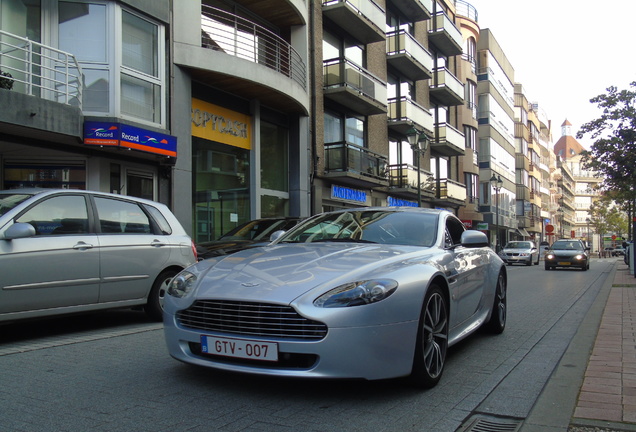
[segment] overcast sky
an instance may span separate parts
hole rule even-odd
[[[592,97],[605,93],[608,86],[616,86],[620,90],[627,89],[630,83],[636,80],[636,51],[634,38],[636,27],[636,0],[604,0],[600,2],[586,2],[579,0],[535,0],[530,2],[521,0],[466,0],[478,11],[478,22],[481,29],[489,28],[498,42],[515,71],[515,82],[522,83],[529,101],[539,103],[552,121],[552,130],[555,143],[560,137],[562,124],[566,118],[573,124],[572,131],[575,136],[581,125],[601,116],[597,106],[588,102]],[[592,142],[588,136],[578,141],[588,149]]]

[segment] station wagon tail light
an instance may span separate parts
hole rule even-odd
[[[362,281],[345,284],[331,290],[319,297],[313,302],[316,307],[329,308],[346,307],[364,305],[378,302],[387,298],[397,289],[398,284],[395,280],[387,279],[372,280]]]
[[[194,241],[191,241],[191,247],[194,255],[195,261],[195,262],[198,261],[198,255],[196,247]]]

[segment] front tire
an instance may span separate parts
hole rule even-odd
[[[441,288],[436,285],[431,285],[428,290],[423,305],[419,324],[413,368],[410,378],[413,384],[421,388],[432,388],[440,381],[443,372],[448,346],[448,307],[446,298]]]
[[[486,327],[492,334],[501,334],[505,330],[507,315],[507,284],[506,279],[503,273],[500,273],[497,280],[497,284],[495,292],[495,296],[490,320],[487,322]]]
[[[165,270],[157,277],[149,294],[147,303],[144,308],[147,315],[154,321],[163,321],[163,304],[165,295],[169,284],[172,279],[178,272],[175,270]]]

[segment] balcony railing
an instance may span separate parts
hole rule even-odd
[[[338,142],[336,143],[325,144],[326,167],[326,171],[330,173],[335,172],[345,172],[357,174],[379,180],[387,180],[387,164],[388,158],[363,147],[347,142]]]
[[[4,31],[0,30],[0,71],[4,73],[0,78],[3,82],[3,87],[18,92],[65,104],[82,108],[83,76],[81,68],[74,55],[30,40]]]
[[[433,95],[444,104],[450,106],[462,105],[464,101],[464,84],[458,79],[445,67],[439,67],[434,72],[434,79],[430,86],[430,90]]]
[[[340,90],[351,90],[355,97],[351,97],[347,95],[342,95],[343,100],[338,101],[346,106],[350,105],[345,101],[350,100],[353,108],[357,110],[364,110],[364,114],[377,114],[382,112],[386,112],[387,94],[386,84],[362,67],[358,66],[346,59],[339,58],[337,59],[325,60],[323,64],[323,71],[324,75],[323,80],[325,90],[331,94]],[[366,109],[355,105],[369,105]]]
[[[410,164],[402,163],[404,164],[395,164],[389,166],[389,170],[390,186],[397,188],[412,188],[417,190],[417,184],[418,174],[417,167]],[[421,190],[424,192],[434,193],[434,188],[435,186],[433,174],[420,168],[420,180]]]
[[[434,122],[433,115],[425,108],[421,106],[409,98],[405,97],[388,99],[388,110],[389,126],[405,134],[412,126],[421,131],[426,131],[432,135],[434,130]]]
[[[211,49],[265,66],[295,81],[304,89],[306,89],[306,66],[300,55],[288,42],[269,30],[251,21],[220,9],[202,4],[201,22],[202,36],[202,47]]]
[[[459,131],[448,123],[441,123],[437,125],[437,133],[436,140],[431,145],[432,149],[446,156],[457,156],[465,154],[465,135]]]
[[[434,63],[431,53],[414,38],[411,34],[404,30],[399,30],[393,32],[387,33],[387,58],[389,62],[395,63],[396,68],[400,69],[404,73],[411,79],[416,80],[428,79],[432,77],[432,71],[434,67]]]
[[[467,196],[466,186],[450,179],[440,179],[440,184],[439,199],[451,199],[461,201],[465,201]]]
[[[384,32],[386,21],[386,12],[377,4],[372,0],[322,0],[323,13],[332,20],[341,28],[351,34],[363,43],[379,42],[385,38]]]
[[[439,13],[432,17],[432,27],[429,31],[429,41],[436,45],[444,54],[451,56],[461,54],[463,50],[463,38],[461,32],[445,13]]]

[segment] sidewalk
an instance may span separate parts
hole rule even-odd
[[[523,432],[593,432],[636,431],[636,280],[623,260],[619,258],[614,265],[612,272],[583,321],[578,331],[532,411],[519,430]]]

